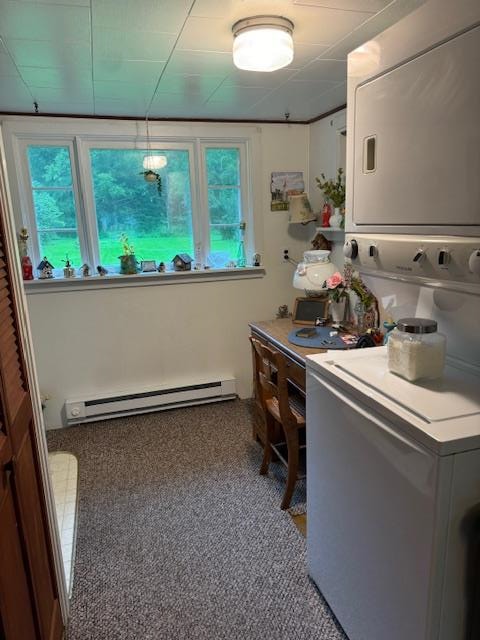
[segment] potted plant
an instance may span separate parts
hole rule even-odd
[[[140,175],[143,175],[146,182],[155,183],[156,181],[158,194],[161,195],[162,193],[162,184],[160,175],[151,169],[148,169],[141,172],[140,171]]]
[[[336,272],[324,282],[323,287],[327,289],[327,293],[330,301],[329,312],[333,322],[341,322],[344,318],[347,293],[347,288],[344,279],[340,272]]]
[[[135,256],[134,249],[133,245],[129,242],[128,236],[124,233],[120,236],[120,240],[123,250],[123,254],[119,256],[120,262],[120,273],[126,275],[136,274],[138,271],[138,263]]]
[[[321,174],[322,180],[316,177],[317,186],[332,203],[334,208],[334,213],[330,218],[330,226],[343,228],[344,224],[344,217],[341,211],[344,207],[345,203],[345,190],[344,173],[342,168],[339,167],[336,180],[326,180],[325,175]]]

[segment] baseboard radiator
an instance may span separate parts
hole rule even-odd
[[[236,388],[235,379],[221,379],[183,386],[142,389],[131,393],[115,393],[98,396],[92,396],[74,400],[65,400],[65,415],[67,424],[74,424],[170,409],[232,399],[236,397]]]

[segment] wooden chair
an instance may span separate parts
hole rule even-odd
[[[285,491],[281,505],[281,509],[288,509],[296,483],[299,478],[300,450],[306,446],[300,445],[299,432],[306,426],[304,403],[298,401],[291,392],[287,378],[285,359],[280,353],[265,345],[254,337],[249,337],[256,355],[255,362],[257,367],[256,378],[260,387],[258,391],[265,418],[265,433],[263,458],[259,474],[267,475],[273,452],[287,468],[287,479]],[[282,427],[285,442],[276,442],[274,436],[276,423]]]

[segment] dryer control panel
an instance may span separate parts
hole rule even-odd
[[[466,284],[480,285],[480,238],[474,238],[451,236],[423,236],[388,234],[346,234],[344,254],[358,271],[381,271],[400,275],[414,279],[418,278]]]

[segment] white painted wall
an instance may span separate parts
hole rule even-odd
[[[345,171],[345,164],[342,158],[342,143],[345,139],[341,137],[339,132],[346,127],[346,109],[314,123],[310,127],[309,171],[310,175],[309,190],[311,202],[314,211],[320,211],[324,202],[324,197],[317,185],[315,179],[323,172],[327,179],[336,177],[337,168],[341,166]],[[344,262],[342,249],[343,247],[343,234],[332,236],[325,233],[326,238],[334,241],[331,256],[331,260],[342,270]]]
[[[311,227],[288,226],[286,212],[270,212],[270,172],[275,171],[303,171],[308,185],[309,135],[308,125],[261,125],[260,131],[261,158],[254,172],[261,177],[255,216],[263,228],[262,262],[267,275],[260,279],[197,283],[68,292],[51,292],[27,296],[41,391],[50,396],[46,411],[46,421],[49,428],[61,426],[63,404],[67,398],[157,384],[181,384],[216,376],[236,377],[241,398],[251,395],[251,359],[248,338],[248,321],[271,319],[280,304],[292,305],[297,293],[291,286],[294,266],[283,261],[283,249],[288,248],[293,259],[300,259],[312,235]],[[232,125],[212,124],[212,134],[221,135]],[[11,163],[9,169],[13,193],[15,180]],[[191,125],[178,125],[178,136]],[[18,205],[18,198],[14,198],[14,207]]]

